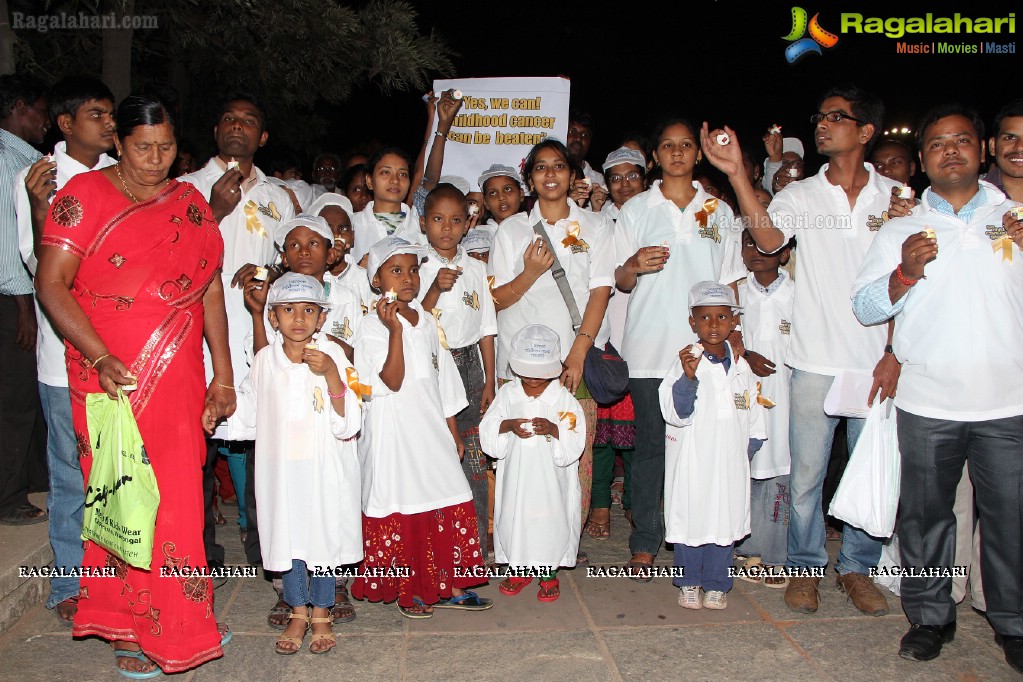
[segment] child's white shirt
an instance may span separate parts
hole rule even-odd
[[[487,278],[486,264],[471,257],[459,245],[455,258],[449,261],[440,256],[432,247],[428,247],[428,257],[420,266],[421,287],[418,299],[420,304],[442,268],[449,267],[462,269],[451,290],[440,293],[434,309],[440,311],[439,324],[444,333],[449,350],[477,344],[484,336],[497,335],[497,324],[496,313]]]
[[[695,546],[707,544],[727,545],[750,534],[750,477],[748,446],[750,438],[766,439],[764,410],[756,401],[755,375],[742,357],[732,361],[727,374],[722,364],[714,364],[704,356],[697,367],[696,377],[699,381],[694,413],[683,420],[676,413],[671,389],[684,372],[678,356],[658,388],[662,415],[667,423],[666,432],[664,501],[665,539],[669,542]]]
[[[420,316],[414,327],[401,315],[404,376],[400,389],[392,392],[378,376],[388,356],[389,333],[374,310],[364,320],[355,343],[355,361],[360,383],[371,388],[372,395],[366,406],[363,431],[359,441],[359,452],[363,467],[363,510],[368,517],[381,518],[397,513],[410,515],[463,503],[473,499],[468,482],[462,470],[454,440],[446,422],[467,406],[464,388],[450,353],[441,349],[435,320],[416,300],[409,304]]]
[[[574,566],[576,562],[581,523],[580,509],[581,499],[578,469],[586,438],[586,425],[582,407],[572,394],[555,380],[536,398],[527,397],[519,379],[515,378],[501,388],[480,424],[480,440],[482,449],[498,460],[494,518],[494,540],[496,561],[514,566]],[[544,417],[559,426],[559,438],[538,436],[522,439],[512,433],[499,433],[502,421],[510,419]]]
[[[334,275],[329,272],[324,275],[324,282],[338,283],[346,287],[355,293],[361,307],[361,315],[366,316],[379,298],[371,289],[366,269],[358,265],[349,253],[343,258],[347,264],[347,268],[338,275]]]
[[[739,303],[742,308],[742,333],[746,349],[759,353],[774,363],[776,370],[771,376],[754,378],[760,385],[759,395],[774,403],[774,407],[766,408],[766,428],[768,439],[754,456],[751,465],[751,476],[755,479],[765,479],[790,473],[789,422],[791,369],[785,363],[791,333],[794,285],[786,273],[780,270],[779,277],[783,280],[768,294],[760,290],[752,273],[738,283]]]
[[[259,509],[258,526],[264,569],[276,571],[290,571],[292,559],[304,560],[310,567],[329,567],[357,563],[363,558],[361,503],[361,473],[355,438],[362,425],[361,406],[353,389],[344,391],[344,418],[332,408],[326,378],[314,375],[306,363],[293,363],[286,355],[279,337],[256,354],[250,373],[237,388],[237,411],[230,423],[231,439],[256,441],[254,488]],[[338,344],[326,343],[319,348],[333,359],[344,381],[350,364]]]

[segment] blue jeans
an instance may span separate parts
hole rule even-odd
[[[247,483],[246,470],[246,455],[245,448],[239,448],[238,445],[247,445],[248,442],[239,443],[225,440],[225,445],[218,448],[218,453],[225,458],[228,465],[230,477],[236,492],[237,505],[239,514],[238,525],[243,530],[247,530],[247,515],[245,501],[245,491]]]
[[[321,576],[309,575],[305,561],[293,559],[292,564],[292,569],[282,574],[284,600],[292,607],[299,607],[311,604],[315,607],[322,608],[332,608],[335,602],[335,580],[333,576]]]
[[[841,418],[828,416],[823,410],[823,404],[834,377],[793,369],[791,380],[790,444],[791,456],[790,490],[791,502],[789,519],[787,567],[825,567],[829,561],[825,546],[825,526],[822,505],[822,491],[836,426]],[[849,524],[845,524],[841,549],[836,566],[838,574],[857,573],[868,574],[871,567],[876,566],[880,557],[881,542]],[[864,420],[849,418],[847,422],[848,451],[852,452],[862,430]]]
[[[744,555],[761,557],[763,565],[774,566],[784,566],[787,558],[788,515],[790,506],[789,483],[789,475],[786,474],[768,479],[751,479],[751,535],[738,544],[737,549]]]
[[[728,575],[728,568],[733,566],[734,543],[724,546],[709,544],[698,546],[688,546],[681,543],[674,543],[674,566],[684,568],[684,576],[673,578],[673,584],[677,587],[695,586],[701,587],[706,591],[714,591],[729,592],[733,585],[733,578]]]
[[[47,442],[47,460],[49,472],[49,492],[47,496],[47,508],[49,515],[49,537],[54,557],[54,568],[74,569],[81,566],[83,555],[83,543],[81,539],[84,499],[83,473],[78,459],[77,440],[73,426],[69,388],[38,383],[41,404],[48,431]],[[50,592],[45,608],[51,609],[64,600],[79,594],[79,579],[75,577],[51,577]]]

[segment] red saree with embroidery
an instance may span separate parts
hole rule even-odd
[[[74,177],[53,200],[41,244],[65,250],[82,260],[71,291],[111,354],[121,359],[138,379],[138,388],[130,394],[130,401],[159,485],[161,500],[156,519],[152,571],[135,569],[92,542],[86,542],[83,567],[113,569],[117,577],[83,577],[73,634],[137,642],[145,653],[167,673],[183,671],[223,655],[213,610],[213,593],[210,578],[165,574],[170,568],[204,569],[202,467],[206,452],[200,420],[205,398],[203,355],[203,295],[222,263],[223,241],[205,199],[192,185],[174,181],[146,202],[130,204],[98,170]],[[96,373],[89,370],[81,353],[68,344],[66,356],[79,455],[86,482],[92,465],[84,396],[101,391]]]

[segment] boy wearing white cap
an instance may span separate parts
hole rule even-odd
[[[325,219],[333,234],[336,259],[328,263],[328,270],[324,277],[325,286],[345,286],[355,294],[361,305],[362,314],[365,315],[374,304],[376,299],[369,286],[365,269],[354,262],[351,252],[354,242],[354,232],[352,217],[355,213],[352,202],[343,195],[327,191],[314,201],[307,212]]]
[[[736,297],[729,287],[710,281],[698,282],[689,293],[690,324],[700,342],[685,346],[658,389],[662,415],[667,423],[664,496],[665,539],[675,545],[675,567],[682,567],[685,574],[672,580],[680,589],[678,605],[691,609],[724,609],[727,605],[726,594],[733,585],[728,570],[732,565],[734,542],[750,534],[750,457],[766,440],[764,410],[756,399],[756,379],[744,358],[733,358],[732,350],[726,340],[738,322]]]
[[[482,193],[484,203],[490,215],[486,224],[478,226],[493,235],[504,220],[518,213],[524,200],[524,192],[519,180],[518,172],[512,167],[500,164],[493,164],[480,175],[477,181]]]
[[[516,377],[502,387],[480,425],[480,439],[485,451],[498,460],[494,530],[496,562],[509,564],[512,574],[499,585],[501,593],[516,595],[532,580],[532,576],[516,575],[516,568],[540,571],[539,601],[555,601],[560,593],[556,572],[559,566],[575,567],[579,540],[581,492],[578,474],[579,460],[585,446],[586,424],[581,405],[569,391],[556,380],[562,371],[559,335],[545,325],[530,325],[517,332],[512,340],[509,364]]]
[[[484,551],[489,551],[486,526],[488,498],[487,463],[479,442],[479,426],[481,417],[495,397],[496,382],[495,338],[497,331],[496,311],[489,289],[486,265],[467,256],[460,244],[469,223],[466,197],[454,186],[442,183],[431,191],[425,201],[421,223],[429,245],[420,272],[423,285],[417,298],[437,319],[442,347],[449,352],[458,369],[469,405],[456,415],[456,425],[465,447],[462,468],[472,490],[476,511],[480,544]]]
[[[366,543],[366,571],[384,571],[384,577],[358,577],[353,586],[353,596],[374,601],[397,601],[400,612],[407,618],[431,618],[434,607],[482,610],[492,607],[492,602],[462,588],[482,584],[483,555],[476,535],[477,521],[471,490],[459,463],[463,448],[454,417],[468,405],[461,380],[450,353],[441,348],[436,320],[415,300],[420,288],[419,268],[426,250],[396,236],[377,241],[368,251],[368,275],[373,288],[383,293],[374,310],[365,318],[355,343],[359,393],[371,399],[358,446],[363,469],[363,532]],[[390,575],[394,566],[410,568],[410,575]]]
[[[352,290],[343,286],[336,286],[326,279],[328,263],[337,258],[333,234],[325,219],[319,216],[303,213],[282,225],[274,234],[275,243],[281,252],[281,264],[291,272],[311,276],[323,286],[327,300],[331,303],[324,328],[329,339],[342,345],[347,357],[354,357],[353,340],[363,318],[361,302]],[[270,323],[263,302],[265,295],[264,282],[254,278],[245,287],[246,302],[253,315],[253,348],[256,353],[266,345],[271,334],[265,326]]]
[[[313,343],[313,336],[325,322],[330,305],[319,281],[312,276],[291,272],[272,283],[267,300],[270,322],[279,335],[255,356],[250,374],[238,388],[238,409],[230,425],[237,436],[256,440],[255,483],[262,564],[266,570],[282,572],[284,599],[292,610],[288,626],[274,647],[279,655],[298,652],[310,622],[313,633],[310,651],[323,654],[335,646],[331,610],[335,602],[335,578],[315,572],[360,562],[363,556],[361,525],[361,472],[354,438],[362,426],[360,397],[347,386],[345,376],[352,370],[339,345]]]

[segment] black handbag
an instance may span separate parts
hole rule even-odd
[[[603,350],[594,345],[588,350],[584,362],[584,381],[591,396],[598,404],[609,405],[617,402],[623,398],[628,391],[629,372],[627,364],[612,344],[608,342]],[[564,271],[542,223],[538,222],[533,229],[546,243],[554,259],[551,271],[557,285],[570,314],[573,331],[577,333],[582,323],[578,307]]]

